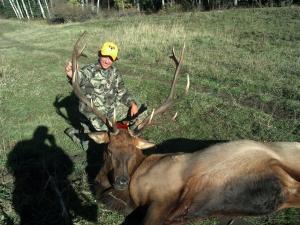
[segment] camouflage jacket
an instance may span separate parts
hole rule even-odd
[[[81,88],[83,92],[88,98],[92,99],[95,107],[102,112],[111,117],[113,113],[114,107],[116,107],[117,103],[122,103],[128,107],[130,107],[133,100],[124,85],[124,83],[121,75],[117,73],[116,68],[112,67],[104,71],[98,63],[94,63],[85,66],[79,70],[79,83]],[[79,103],[79,111],[88,117],[89,111],[84,103]]]

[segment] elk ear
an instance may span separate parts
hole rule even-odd
[[[104,143],[108,143],[109,141],[109,137],[107,132],[94,132],[90,133],[87,135],[97,143],[100,144]]]
[[[143,149],[141,150],[145,149],[150,148],[155,146],[155,144],[147,141],[141,138],[136,138],[136,141],[135,146],[139,149]]]

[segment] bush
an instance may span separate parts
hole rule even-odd
[[[52,17],[49,20],[50,23],[56,23],[75,22],[81,22],[85,21],[89,19],[93,16],[94,12],[90,9],[83,8],[79,5],[61,2],[60,3],[56,3],[51,9],[51,13]]]

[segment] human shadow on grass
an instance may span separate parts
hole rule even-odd
[[[78,130],[81,128],[80,120],[82,116],[82,115],[79,111],[79,101],[77,97],[75,96],[74,92],[71,92],[71,94],[65,97],[63,97],[59,95],[57,95],[54,102],[53,101],[53,105],[56,109],[57,114],[63,118],[64,118],[67,123],[71,126]],[[66,112],[66,115],[63,111],[64,108]]]
[[[73,225],[73,217],[78,216],[90,221],[97,221],[97,206],[93,203],[86,202],[87,200],[81,200],[69,182],[68,177],[73,171],[73,163],[67,154],[56,144],[55,137],[48,133],[48,128],[44,126],[38,126],[34,132],[32,139],[18,142],[8,155],[6,165],[8,170],[14,177],[14,187],[12,201],[13,206],[20,217],[20,225]]]

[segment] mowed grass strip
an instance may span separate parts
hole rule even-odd
[[[178,93],[182,99],[163,118],[167,120],[178,110],[177,123],[160,120],[143,133],[144,137],[158,144],[169,139],[183,138],[199,140],[223,140],[250,139],[266,141],[299,141],[300,133],[300,29],[300,8],[246,9],[183,14],[119,17],[94,20],[82,23],[71,23],[59,25],[49,25],[42,21],[24,22],[13,20],[0,20],[0,154],[0,168],[4,171],[6,167],[6,158],[16,144],[23,140],[31,139],[37,127],[46,126],[54,137],[58,146],[68,155],[85,155],[83,151],[64,135],[63,130],[71,124],[59,115],[54,105],[56,98],[67,98],[72,90],[65,77],[64,65],[70,58],[73,45],[79,34],[85,30],[88,32],[86,53],[89,57],[80,59],[80,65],[95,61],[99,44],[107,40],[115,41],[120,46],[120,60],[116,62],[117,69],[124,75],[126,85],[132,94],[151,109],[157,107],[167,96],[174,69],[173,63],[168,57],[173,46],[178,54],[185,41],[186,47],[181,78],[178,83]],[[119,224],[123,218],[118,214],[103,210],[99,207],[99,221],[107,221],[107,224]],[[290,218],[299,218],[298,210],[269,217],[278,224]],[[75,173],[84,175],[85,162],[83,157],[80,163],[75,163]],[[185,78],[188,73],[191,80],[191,88],[188,96],[184,96]],[[0,193],[7,195],[11,189],[5,187]],[[5,206],[9,208],[9,198],[4,198]],[[82,219],[76,218],[82,224],[91,224]],[[10,217],[16,218],[14,212],[10,210]],[[83,189],[88,192],[88,185],[84,184]],[[67,115],[67,110],[62,107],[61,111]]]

